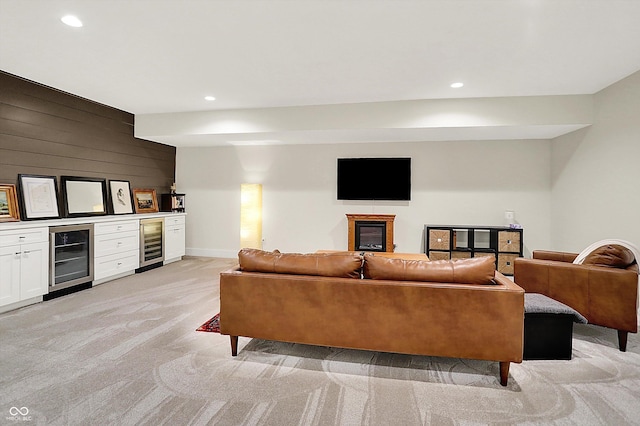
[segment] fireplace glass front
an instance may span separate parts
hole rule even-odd
[[[357,221],[355,224],[355,248],[359,251],[375,251],[384,252],[386,245],[386,222],[367,222]]]

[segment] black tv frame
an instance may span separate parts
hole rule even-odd
[[[337,200],[370,200],[393,201],[411,201],[411,157],[373,157],[371,158],[337,158]]]

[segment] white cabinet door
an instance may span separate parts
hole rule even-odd
[[[23,244],[21,247],[20,282],[20,299],[22,300],[45,295],[48,291],[48,243],[42,242],[40,243]]]
[[[179,225],[175,226],[170,226],[165,229],[165,260],[170,260],[176,258],[181,257],[185,255],[185,229],[184,225]]]
[[[20,246],[10,246],[6,247],[0,247],[0,306],[1,306],[20,301]]]

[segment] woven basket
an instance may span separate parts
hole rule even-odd
[[[474,257],[492,257],[495,261],[495,255],[494,253],[486,252],[475,252],[474,255]]]
[[[430,260],[434,261],[439,260],[449,260],[449,252],[444,252],[430,251],[428,256]]]
[[[429,249],[442,250],[450,250],[450,230],[435,230],[431,229],[433,230],[429,230]]]
[[[508,231],[500,231],[498,234],[498,252],[520,252],[520,233],[516,232]]]
[[[498,271],[506,275],[513,275],[514,271],[514,262],[517,257],[520,257],[516,254],[498,254]]]
[[[451,254],[451,258],[454,259],[460,259],[471,258],[471,252],[459,251],[452,251]]]

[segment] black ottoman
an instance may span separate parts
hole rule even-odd
[[[570,360],[572,356],[572,337],[573,323],[587,323],[586,318],[576,311],[568,306],[541,294],[533,293],[525,293],[524,346],[523,360]]]

